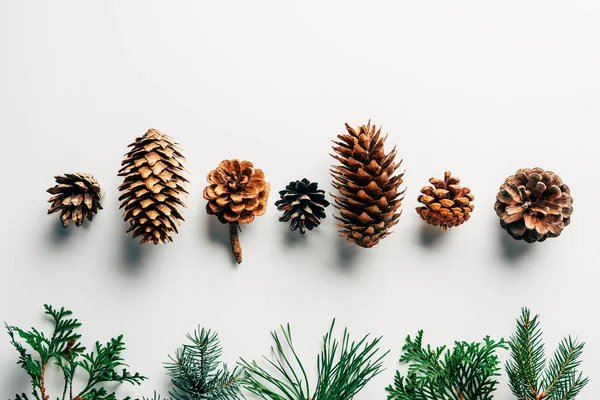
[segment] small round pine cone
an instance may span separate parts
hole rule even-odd
[[[416,208],[417,212],[422,219],[431,225],[440,227],[443,232],[449,228],[461,225],[469,219],[471,213],[474,209],[474,196],[469,188],[460,186],[460,179],[452,176],[450,170],[444,173],[444,181],[433,177],[429,181],[432,186],[427,186],[423,187],[417,200],[424,205]]]
[[[311,230],[319,225],[322,219],[326,218],[325,208],[330,204],[325,198],[325,190],[318,190],[318,183],[309,181],[305,177],[304,179],[290,182],[285,189],[279,192],[281,198],[275,204],[279,211],[284,211],[283,215],[279,218],[279,222],[290,222],[290,231],[299,230],[300,234],[305,234],[306,229]]]
[[[54,195],[47,202],[53,203],[47,213],[50,214],[61,210],[61,220],[64,227],[67,227],[70,222],[74,222],[76,226],[81,226],[86,218],[91,222],[94,215],[101,209],[102,191],[98,182],[94,176],[88,173],[69,173],[64,175],[54,176],[57,183],[54,187],[48,189],[47,192]]]
[[[563,183],[560,177],[551,171],[546,171],[541,168],[521,169],[507,178],[500,188],[494,208],[500,219],[501,226],[514,238],[518,240],[523,240],[529,243],[540,242],[552,237],[556,237],[560,235],[565,226],[569,225],[571,215],[573,211],[573,199],[570,194],[570,188]]]
[[[256,169],[251,162],[234,159],[222,161],[217,168],[209,173],[207,177],[209,184],[204,190],[203,196],[208,202],[206,209],[208,214],[217,216],[220,222],[230,225],[230,231],[232,246],[237,262],[241,264],[242,258],[241,249],[238,236],[239,224],[246,224],[252,222],[256,217],[265,214],[270,189],[270,185],[265,179],[264,173],[260,169]]]

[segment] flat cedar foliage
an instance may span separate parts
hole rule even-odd
[[[115,393],[107,389],[103,384],[112,383],[127,383],[139,385],[146,378],[137,373],[132,374],[125,369],[126,365],[120,355],[125,349],[122,335],[112,339],[104,345],[97,341],[91,351],[87,352],[85,347],[80,342],[81,335],[75,332],[81,325],[77,319],[71,318],[72,312],[63,308],[58,310],[48,305],[44,305],[45,313],[52,318],[54,325],[53,333],[49,336],[34,327],[27,331],[15,326],[6,326],[12,344],[19,354],[18,363],[31,378],[31,396],[37,400],[117,400]],[[62,393],[56,396],[52,396],[47,392],[46,381],[47,372],[51,366],[57,367],[62,374],[64,383]],[[88,376],[81,387],[76,388],[74,384],[76,373],[81,370]],[[16,400],[29,400],[26,393],[16,395]]]
[[[388,400],[488,400],[492,399],[498,382],[495,378],[500,375],[500,361],[495,352],[499,349],[507,349],[507,344],[503,339],[495,341],[486,336],[481,343],[456,342],[451,350],[444,346],[433,348],[429,345],[423,346],[423,331],[419,331],[414,341],[409,335],[406,340],[400,362],[408,364],[408,373],[404,377],[400,372],[396,373],[394,384],[387,387],[388,395]]]

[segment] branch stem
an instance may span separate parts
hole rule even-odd
[[[41,396],[42,400],[47,400],[49,399],[49,395],[46,395],[45,379],[45,375],[47,364],[48,363],[44,363],[42,366],[41,377],[41,388],[40,386]]]
[[[239,239],[239,224],[236,220],[236,222],[229,222],[230,234],[230,238],[231,242],[232,250],[235,256],[236,261],[239,265],[242,261],[242,250],[241,245]]]

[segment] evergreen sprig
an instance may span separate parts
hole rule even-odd
[[[499,349],[507,349],[507,343],[502,339],[496,342],[489,337],[485,337],[482,342],[469,343],[464,341],[455,343],[452,351],[444,346],[433,348],[429,345],[423,347],[423,331],[419,331],[414,340],[408,336],[402,350],[401,363],[408,363],[408,372],[405,378],[400,372],[396,373],[394,384],[387,387],[388,395],[388,400],[487,400],[491,399],[498,383],[495,377],[499,376],[500,362],[495,352]]]
[[[185,344],[177,350],[174,356],[169,356],[170,361],[166,363],[166,368],[171,379],[174,389],[169,393],[173,400],[196,400],[200,399],[217,400],[229,400],[242,399],[240,387],[240,369],[236,367],[232,371],[228,370],[227,365],[219,361],[222,354],[222,348],[217,334],[208,330],[198,328],[194,333],[186,336],[192,344]],[[160,396],[155,393],[154,400],[160,400]]]
[[[351,400],[371,379],[383,371],[382,366],[383,359],[388,353],[381,354],[379,350],[380,337],[369,341],[369,334],[357,342],[351,341],[347,329],[344,330],[341,341],[333,338],[333,334],[335,323],[335,319],[331,325],[329,332],[324,335],[322,351],[317,358],[317,367],[318,377],[314,392],[311,392],[306,370],[294,348],[290,325],[280,327],[283,338],[275,331],[271,333],[275,345],[271,349],[274,360],[264,357],[270,367],[274,368],[277,373],[274,375],[258,365],[256,361],[248,362],[242,359],[240,364],[245,370],[243,385],[247,390],[263,399],[278,400]]]
[[[86,352],[86,348],[79,342],[81,335],[75,332],[82,324],[76,319],[71,317],[72,312],[63,308],[58,310],[48,305],[44,305],[45,313],[52,318],[54,325],[53,334],[49,337],[34,327],[27,331],[14,326],[5,325],[9,334],[11,343],[20,355],[17,362],[31,378],[32,396],[37,400],[49,400],[50,396],[45,385],[48,366],[55,365],[62,371],[64,384],[62,395],[55,398],[61,400],[116,400],[116,393],[107,391],[104,387],[97,387],[104,382],[140,384],[145,378],[138,373],[132,374],[122,367],[127,367],[120,355],[125,348],[122,335],[112,339],[105,346],[96,341],[94,351]],[[74,392],[73,381],[78,368],[82,369],[87,372],[88,379],[83,389]],[[28,400],[27,394],[16,395],[16,400]],[[33,353],[28,352],[24,344],[30,347]]]
[[[582,372],[576,372],[581,362],[580,358],[585,344],[573,339],[569,336],[560,342],[552,360],[546,364],[545,348],[542,338],[542,332],[539,327],[538,314],[532,318],[529,309],[523,307],[521,316],[517,321],[516,331],[510,339],[511,360],[505,364],[511,390],[516,397],[521,400],[573,400],[588,382],[588,377],[584,378]]]

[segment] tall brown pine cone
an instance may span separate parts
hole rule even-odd
[[[61,220],[64,227],[67,227],[70,222],[74,222],[77,226],[81,226],[86,218],[91,221],[96,213],[103,208],[101,204],[102,192],[99,184],[95,177],[88,173],[73,173],[55,176],[56,183],[58,184],[46,191],[53,195],[47,202],[53,203],[47,213],[50,214],[61,210]]]
[[[500,219],[501,225],[513,238],[531,243],[538,241],[543,241],[550,237],[557,237],[570,222],[570,218],[573,211],[573,199],[570,194],[570,188],[564,184],[559,176],[550,171],[545,171],[539,167],[531,169],[520,169],[513,175],[509,176],[500,188],[494,208]]]
[[[424,205],[416,208],[417,212],[422,219],[431,225],[440,227],[443,232],[449,228],[461,225],[470,218],[470,214],[474,209],[474,197],[469,188],[460,186],[460,179],[451,176],[451,172],[447,171],[444,175],[444,181],[433,177],[428,181],[434,186],[427,186],[423,187],[417,200]]]
[[[340,211],[341,216],[335,216],[339,221],[340,235],[350,242],[366,248],[373,247],[390,233],[389,229],[397,223],[401,213],[399,209],[405,193],[398,190],[402,182],[403,173],[393,175],[402,162],[395,163],[396,147],[386,154],[383,149],[387,136],[381,136],[381,128],[377,129],[370,121],[366,124],[355,129],[346,124],[347,134],[340,134],[334,142],[332,157],[339,161],[341,165],[333,166],[331,173],[334,179],[332,185],[340,192],[339,196],[332,195],[335,207]]]
[[[265,181],[264,173],[260,169],[256,169],[251,162],[234,159],[222,161],[217,168],[209,173],[207,177],[209,184],[204,190],[203,196],[208,202],[206,209],[208,214],[217,216],[219,221],[230,226],[230,237],[234,254],[238,263],[242,262],[242,252],[238,237],[239,225],[252,222],[256,216],[260,216],[265,213],[271,185]]]
[[[132,148],[125,156],[119,175],[124,177],[123,183],[118,189],[124,193],[118,199],[123,202],[120,207],[124,209],[123,219],[131,225],[127,232],[133,232],[133,238],[141,237],[140,244],[151,242],[155,244],[172,241],[171,233],[178,232],[177,225],[184,220],[181,214],[181,208],[186,207],[181,198],[188,194],[184,187],[188,181],[183,175],[185,169],[182,163],[185,159],[178,144],[174,142],[172,138],[155,129],[149,129],[144,136],[136,138],[135,142],[127,146]]]

